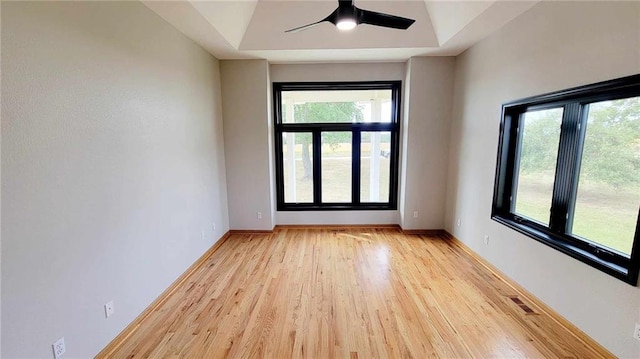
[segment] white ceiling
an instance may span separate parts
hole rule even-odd
[[[189,0],[164,1],[142,0],[144,4],[219,59],[241,59],[262,58],[274,63],[349,61],[401,61],[413,56],[427,55],[438,56],[457,55],[529,9],[539,1],[459,1],[399,0],[387,1],[355,0],[355,5],[359,8],[411,18],[417,21],[407,30],[388,29],[363,24],[348,32],[339,31],[333,24],[326,22],[307,30],[295,33],[284,33],[288,29],[322,20],[337,7],[338,2],[334,0]]]

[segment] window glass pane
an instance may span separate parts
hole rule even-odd
[[[579,181],[573,219],[572,233],[630,256],[634,237],[640,201],[640,97],[626,99],[593,103],[588,106],[588,114],[585,138],[579,176]]]
[[[545,224],[549,226],[550,211],[552,198],[554,178],[558,152],[560,131],[563,113],[563,108],[550,109],[528,112],[522,115],[521,133],[519,141],[520,151],[516,177],[517,181],[517,187],[515,193],[515,204],[514,209],[517,214]]]
[[[361,132],[361,190],[360,195],[362,203],[381,202],[389,202],[390,159],[391,149],[390,143],[391,137],[391,132],[386,131],[384,132]]]
[[[283,91],[281,96],[282,100],[282,123],[362,123],[377,122],[388,123],[392,122],[391,101],[392,90],[326,90],[322,91]]]
[[[322,194],[322,203],[334,202],[339,203],[352,203],[352,184],[351,180],[352,170],[352,132],[331,132],[322,132],[321,166]]]
[[[282,134],[283,161],[284,196],[286,203],[313,203],[313,165],[312,133],[300,133],[286,132]]]

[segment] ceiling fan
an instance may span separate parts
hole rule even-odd
[[[351,30],[360,24],[364,24],[405,30],[413,24],[415,20],[398,16],[371,11],[358,8],[353,4],[353,0],[339,0],[338,8],[325,18],[317,22],[287,30],[284,32],[297,32],[308,29],[326,21],[332,23],[340,30]]]

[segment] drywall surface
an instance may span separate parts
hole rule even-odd
[[[408,146],[406,139],[407,135],[408,127],[409,102],[405,100],[402,105],[402,117],[400,137],[401,138],[400,151],[399,172],[404,175],[407,171],[406,153]],[[407,214],[404,209],[406,205],[406,181],[403,175],[399,179],[399,191],[398,204],[399,208],[398,212],[399,220],[398,224],[404,223]],[[403,98],[411,98],[411,70],[410,61],[407,61],[405,65],[406,67],[405,76],[403,84]]]
[[[269,166],[270,190],[269,195],[270,205],[270,211],[272,219],[272,223],[275,227],[276,219],[276,193],[275,168],[275,160],[274,137],[275,139],[273,116],[273,109],[271,85],[270,74],[267,70],[266,92],[267,94],[267,112],[268,150]]]
[[[272,82],[303,82],[346,81],[391,81],[404,80],[406,63],[398,62],[392,63],[338,63],[316,64],[270,64],[270,78]],[[276,224],[286,225],[307,224],[399,224],[399,210],[386,210],[384,211],[277,211]]]
[[[271,230],[274,226],[274,217],[272,211],[271,191],[272,187],[269,166],[270,143],[268,105],[268,63],[264,60],[226,60],[220,62],[222,85],[225,153],[226,157],[230,228],[236,230]],[[261,212],[260,219],[257,212]]]
[[[403,147],[402,159],[403,167],[401,184],[404,198],[401,204],[401,225],[403,229],[444,229],[444,213],[446,196],[450,123],[452,103],[454,70],[454,57],[412,57],[408,63],[410,78],[407,85],[409,89],[405,98],[409,108],[405,110],[403,128]]]
[[[270,65],[270,77],[272,82],[307,82],[340,81],[381,81],[404,80],[406,63],[402,62],[393,62],[391,63],[340,63],[296,64],[274,64]]]
[[[2,264],[1,266],[2,250],[2,240],[1,229],[0,231],[0,298],[2,297],[1,291],[2,285],[2,277],[1,272]],[[1,318],[0,321],[0,357],[2,352],[1,340],[2,336],[2,323]],[[0,3],[0,40],[1,38],[2,29],[1,22],[2,17],[1,12],[2,7]],[[1,209],[2,205],[1,196],[1,190],[0,192],[0,228],[2,228],[1,221],[2,216],[1,215]],[[2,88],[2,75],[0,70],[0,89]],[[1,70],[1,62],[2,56],[1,45],[0,47],[0,68]],[[1,147],[2,149],[1,142],[1,135],[0,138],[0,165],[1,163]],[[2,107],[2,97],[0,92],[0,110]],[[2,305],[0,300],[0,319],[2,316],[1,313],[2,313],[1,309]],[[1,127],[2,117],[0,112],[0,125]],[[1,183],[1,164],[0,166],[0,185]]]
[[[451,126],[449,181],[447,204],[446,229],[577,326],[618,356],[624,358],[640,358],[640,343],[632,338],[634,323],[640,321],[640,288],[631,286],[501,225],[490,218],[501,109],[503,103],[521,98],[638,73],[640,69],[640,2],[541,2],[496,33],[468,50],[456,59],[453,120]],[[491,237],[489,246],[482,243],[485,233]]]
[[[228,220],[218,61],[138,2],[2,2],[2,286],[2,358],[52,358],[51,344],[62,336],[66,341],[66,358],[88,358],[94,356],[228,230]],[[106,320],[103,305],[113,299],[116,313]]]

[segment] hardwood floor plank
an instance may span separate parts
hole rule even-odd
[[[438,357],[581,358],[613,357],[608,353],[592,349],[598,346],[585,346],[585,338],[569,330],[530,300],[528,296],[507,283],[448,237],[434,233],[407,234],[396,228],[315,228],[284,227],[269,233],[235,233],[196,269],[122,341],[101,358],[377,358],[391,357],[432,358]]]

